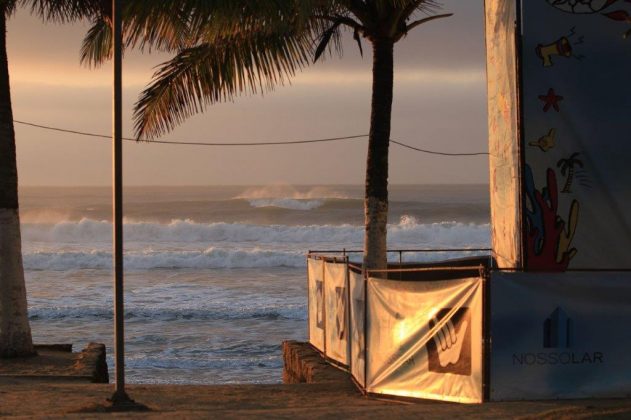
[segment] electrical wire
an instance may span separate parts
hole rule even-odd
[[[428,150],[417,148],[401,142],[397,141],[393,139],[390,139],[390,142],[409,149],[429,154],[439,155],[446,156],[470,156],[489,155],[489,152],[483,152],[461,153],[456,153],[440,152]]]
[[[231,143],[219,142],[188,141],[144,140],[139,140],[127,137],[121,139],[125,141],[136,142],[142,141],[151,143],[174,145],[225,147],[226,146],[248,147],[307,144],[357,139],[369,137],[367,133],[361,135],[356,135],[316,139],[266,142],[235,142]],[[106,139],[110,140],[112,136],[50,126],[18,120],[13,120],[14,123],[41,129],[84,136]],[[390,142],[403,147],[420,152],[430,154],[446,156],[468,156],[489,155],[485,152],[473,153],[450,153],[433,151],[417,148],[401,142],[390,139]]]

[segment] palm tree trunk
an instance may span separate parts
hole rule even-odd
[[[20,226],[18,207],[18,190],[15,137],[11,102],[6,44],[6,13],[4,7],[0,7],[0,357],[11,357],[33,355],[34,351],[27,311],[26,292],[22,260]]]
[[[391,117],[393,94],[393,40],[381,39],[373,39],[373,78],[370,133],[367,160],[364,210],[365,216],[364,269],[382,269],[387,267],[387,241],[388,191],[388,156],[391,125]]]

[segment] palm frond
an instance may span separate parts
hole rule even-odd
[[[16,3],[20,6],[30,9],[31,13],[36,15],[46,21],[61,22],[61,23],[74,21],[85,18],[92,18],[101,12],[105,0],[57,0],[53,1],[49,0],[17,0]]]
[[[207,105],[221,101],[229,100],[240,94],[264,92],[284,83],[300,69],[308,64],[314,47],[311,38],[302,34],[285,33],[269,35],[254,34],[246,37],[240,35],[225,39],[221,42],[207,43],[183,50],[159,68],[149,86],[142,92],[133,112],[137,138],[150,139],[170,131],[189,117],[204,110]]]
[[[80,53],[80,60],[82,64],[95,67],[99,66],[112,57],[113,40],[111,27],[109,22],[102,18],[96,18],[83,40]]]
[[[329,45],[331,39],[338,31],[339,26],[342,24],[341,20],[337,20],[325,31],[322,34],[315,52],[313,62],[315,63],[326,49]]]

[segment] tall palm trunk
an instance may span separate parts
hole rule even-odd
[[[0,357],[11,357],[31,355],[34,351],[27,312],[26,293],[22,260],[20,227],[18,207],[18,190],[15,137],[11,102],[6,44],[6,6],[0,6]]]
[[[373,77],[370,132],[368,150],[366,174],[365,203],[364,202],[365,219],[364,269],[382,269],[387,267],[387,242],[386,238],[388,207],[388,156],[391,125],[391,117],[393,94],[393,41],[386,38],[372,39],[373,49]]]

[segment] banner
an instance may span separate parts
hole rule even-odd
[[[351,353],[351,374],[362,387],[365,387],[365,348],[364,333],[365,309],[365,284],[363,274],[349,270],[349,282],[351,299],[350,300],[350,331],[351,343],[350,347]]]
[[[367,284],[367,368],[366,387],[368,392],[407,397],[424,398],[469,403],[482,403],[482,280],[478,278],[438,281],[399,281],[378,279],[370,277]]]
[[[491,280],[491,334],[492,338],[491,361],[491,387],[490,396],[492,400],[526,400],[572,398],[627,397],[631,394],[631,327],[631,272],[581,272],[546,274],[508,273],[493,272]]]
[[[321,259],[307,258],[308,273],[308,292],[309,296],[308,303],[308,320],[309,342],[317,349],[324,352],[324,295],[323,262]]]
[[[491,216],[492,245],[498,268],[517,268],[521,261],[521,226],[519,217],[520,209],[519,173],[520,163],[519,150],[517,74],[515,34],[516,8],[515,0],[485,0],[488,113]]]
[[[631,172],[629,168],[631,121],[631,90],[628,80],[631,67],[631,25],[631,2],[619,0],[540,0],[522,2],[521,42],[522,85],[521,102],[523,118],[523,196],[524,232],[523,245],[526,270],[563,271],[570,269],[603,269],[616,270],[631,269],[631,227]]]
[[[347,264],[344,262],[324,262],[324,283],[325,291],[324,295],[325,307],[325,352],[326,356],[346,366],[349,366],[348,329],[348,304],[349,292],[347,286]]]

